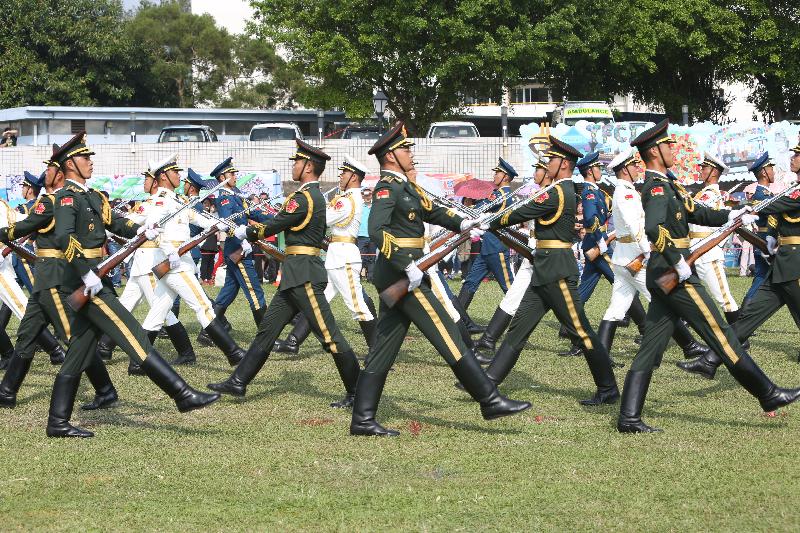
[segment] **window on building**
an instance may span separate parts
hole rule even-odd
[[[86,120],[70,120],[70,133],[74,135],[86,129]]]

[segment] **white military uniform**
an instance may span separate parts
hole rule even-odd
[[[531,262],[525,257],[521,263],[517,271],[514,275],[514,279],[511,286],[506,293],[499,306],[502,311],[511,316],[516,313],[524,295],[531,283],[533,270]],[[529,229],[529,235],[528,246],[535,250],[536,246],[536,240],[534,236],[534,220],[528,221]]]
[[[4,258],[0,264],[0,299],[14,314],[19,320],[23,317],[27,303],[27,297],[17,282],[15,273],[12,262],[12,255],[10,254]],[[11,224],[25,219],[27,215],[15,210],[6,202],[0,199],[0,224],[7,226]]]
[[[161,261],[156,261],[157,257],[163,258],[156,241],[146,241],[133,253],[133,257],[130,263],[129,279],[119,299],[120,303],[130,312],[144,299],[152,310],[152,307],[158,280],[152,270],[156,263]],[[138,205],[138,207],[126,217],[140,225],[147,223],[149,212],[154,209],[157,201],[163,204],[163,199],[157,200],[158,192]],[[170,310],[166,318],[165,325],[171,326],[180,322]]]
[[[708,288],[712,295],[725,312],[733,312],[738,310],[738,305],[730,290],[724,266],[724,251],[721,243],[699,258],[694,264],[698,276]],[[724,200],[718,184],[707,184],[695,197],[696,201],[710,208],[718,210],[724,208]],[[715,228],[692,224],[688,225],[690,230],[691,246],[695,244],[712,233]]]
[[[650,245],[645,232],[645,215],[639,194],[632,183],[622,179],[618,179],[612,199],[613,210],[612,217],[616,233],[615,246],[611,260],[611,267],[614,274],[611,300],[602,320],[607,321],[619,321],[623,320],[637,292],[650,301],[650,294],[646,287],[646,268],[642,267],[634,277],[625,267],[632,261],[644,253],[649,256]]]
[[[460,319],[460,315],[454,306],[447,292],[439,275],[438,264],[435,264],[426,271],[428,275],[431,283],[431,289],[435,296],[445,308],[453,321],[457,323]],[[442,227],[434,225],[424,222],[425,232],[425,245],[422,252],[426,254],[430,252],[430,246],[432,235],[437,234]]]
[[[171,311],[175,299],[178,295],[195,313],[203,329],[216,317],[209,299],[203,290],[195,274],[195,266],[189,251],[181,256],[180,264],[177,268],[173,268],[157,282],[150,310],[142,325],[145,330],[154,331],[159,329]],[[213,227],[217,222],[188,207],[166,222],[157,241],[158,247],[153,250],[153,265],[160,263],[190,239],[190,224],[206,229]],[[165,216],[180,209],[185,203],[174,191],[160,187],[155,195],[153,204],[147,211],[147,224],[155,224]]]
[[[325,266],[327,273],[328,283],[324,293],[326,299],[329,303],[336,295],[340,293],[354,320],[363,321],[370,321],[375,318],[366,304],[360,278],[362,263],[360,252],[356,243],[364,204],[359,188],[352,188],[339,195],[334,196],[326,207],[326,222],[331,231],[331,238],[326,255]]]

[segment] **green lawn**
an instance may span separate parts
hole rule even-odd
[[[645,420],[666,430],[656,435],[619,435],[614,429],[617,407],[581,408],[576,401],[592,393],[592,382],[583,358],[558,358],[557,326],[551,314],[540,325],[518,365],[501,389],[512,397],[531,401],[535,407],[521,416],[483,422],[478,407],[453,387],[453,374],[414,329],[386,385],[378,419],[403,433],[396,439],[353,438],[348,435],[349,413],[327,407],[342,391],[334,365],[315,342],[306,342],[299,358],[272,357],[241,402],[226,398],[207,409],[184,415],[147,379],[126,376],[127,362],[118,351],[109,369],[122,398],[117,408],[88,414],[76,410],[74,421],[96,432],[94,440],[54,440],[43,435],[54,370],[42,354],[38,355],[15,410],[0,412],[0,440],[3,452],[0,491],[0,529],[5,530],[173,530],[177,531],[270,530],[609,530],[798,530],[800,479],[800,407],[788,407],[769,419],[723,369],[713,383],[681,373],[673,364],[682,354],[672,346],[654,379],[645,409]],[[784,309],[753,338],[753,356],[780,385],[800,385],[797,358],[800,336]],[[197,345],[200,363],[180,372],[197,387],[223,379],[231,372],[221,353]],[[246,347],[255,327],[243,297],[229,313],[238,342]],[[475,318],[486,324],[501,295],[495,284],[486,283],[470,309]],[[333,311],[359,354],[366,348],[358,326],[338,300]],[[615,358],[628,364],[635,353],[634,327],[618,330]],[[587,310],[596,326],[608,302],[610,287],[602,282]],[[194,340],[199,326],[186,306],[180,314]],[[750,279],[730,278],[739,301],[749,285]],[[175,355],[167,340],[156,344],[169,359]],[[78,400],[87,400],[91,394],[85,379]]]

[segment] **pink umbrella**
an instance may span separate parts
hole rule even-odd
[[[494,186],[492,182],[476,179],[469,179],[455,185],[454,190],[454,195],[478,200],[488,198],[494,190]]]

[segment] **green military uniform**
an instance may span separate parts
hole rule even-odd
[[[266,361],[275,343],[284,328],[299,311],[309,320],[312,332],[320,339],[323,347],[333,357],[346,391],[345,399],[332,403],[331,407],[343,407],[351,405],[359,370],[357,358],[338,327],[324,294],[327,283],[327,274],[320,256],[326,229],[326,202],[320,190],[318,181],[304,183],[298,191],[288,197],[278,215],[264,222],[247,228],[247,239],[254,241],[284,231],[286,245],[280,285],[258,327],[258,332],[244,358],[230,377],[225,382],[208,385],[214,390],[242,397],[246,392],[246,387],[256,376]],[[298,140],[296,153],[291,159],[322,163],[331,158],[316,148]]]
[[[506,337],[487,370],[487,375],[496,383],[501,383],[516,363],[530,335],[547,312],[552,310],[575,343],[582,349],[597,388],[595,396],[580,403],[587,405],[616,402],[619,395],[609,355],[590,325],[577,292],[579,274],[572,247],[575,236],[575,224],[579,194],[573,181],[567,178],[557,182],[550,190],[541,192],[526,204],[491,223],[493,229],[535,220],[534,232],[537,244],[531,281],[511,322]],[[576,161],[582,156],[576,149],[554,137],[550,137],[551,147],[547,157]]]
[[[100,291],[75,313],[70,325],[72,336],[64,362],[54,384],[47,430],[48,436],[61,437],[91,437],[92,433],[70,425],[69,421],[81,374],[94,359],[97,340],[101,333],[106,333],[136,362],[140,363],[146,375],[175,401],[179,410],[183,412],[200,408],[216,400],[220,396],[196,392],[169,366],[153,348],[145,332],[131,314],[119,303],[107,277]],[[95,270],[103,255],[102,250],[106,240],[106,229],[115,234],[130,238],[136,237],[139,227],[134,222],[118,216],[113,212],[104,195],[68,178],[64,187],[54,197],[55,242],[66,260],[58,290],[65,301],[74,290],[84,290],[82,277]],[[66,143],[52,158],[64,168],[67,160],[94,155],[85,144],[85,131]]]
[[[641,412],[653,369],[659,366],[664,352],[678,320],[682,317],[692,326],[713,351],[719,354],[737,381],[758,399],[765,410],[771,410],[795,400],[800,394],[800,390],[785,391],[773,385],[747,353],[694,272],[667,295],[659,288],[656,281],[689,255],[689,223],[705,226],[722,226],[728,221],[730,211],[713,209],[695,204],[690,194],[670,176],[648,169],[641,195],[645,216],[645,231],[653,247],[647,266],[646,283],[652,298],[647,315],[645,332],[638,352],[626,377],[618,425],[620,432],[647,432],[655,430],[641,421]],[[640,135],[630,143],[642,152],[662,144],[668,145],[674,141],[667,133],[668,121],[665,120]]]
[[[376,341],[367,365],[359,378],[350,432],[355,435],[377,435],[396,436],[398,432],[386,429],[376,422],[375,415],[386,377],[404,341],[410,324],[414,323],[450,366],[473,398],[480,402],[484,418],[489,419],[516,413],[530,407],[529,403],[509,400],[501,396],[480,367],[473,353],[462,340],[458,327],[432,291],[429,279],[423,278],[422,283],[390,308],[381,300],[378,312]],[[373,282],[379,292],[407,276],[407,268],[415,261],[423,256],[425,221],[457,232],[461,231],[463,219],[454,212],[437,205],[418,187],[403,174],[382,169],[380,179],[374,190],[373,201],[368,223],[369,235],[379,251],[373,270]],[[400,123],[379,139],[368,153],[380,158],[396,150],[407,149],[414,144],[407,140],[404,126]]]

